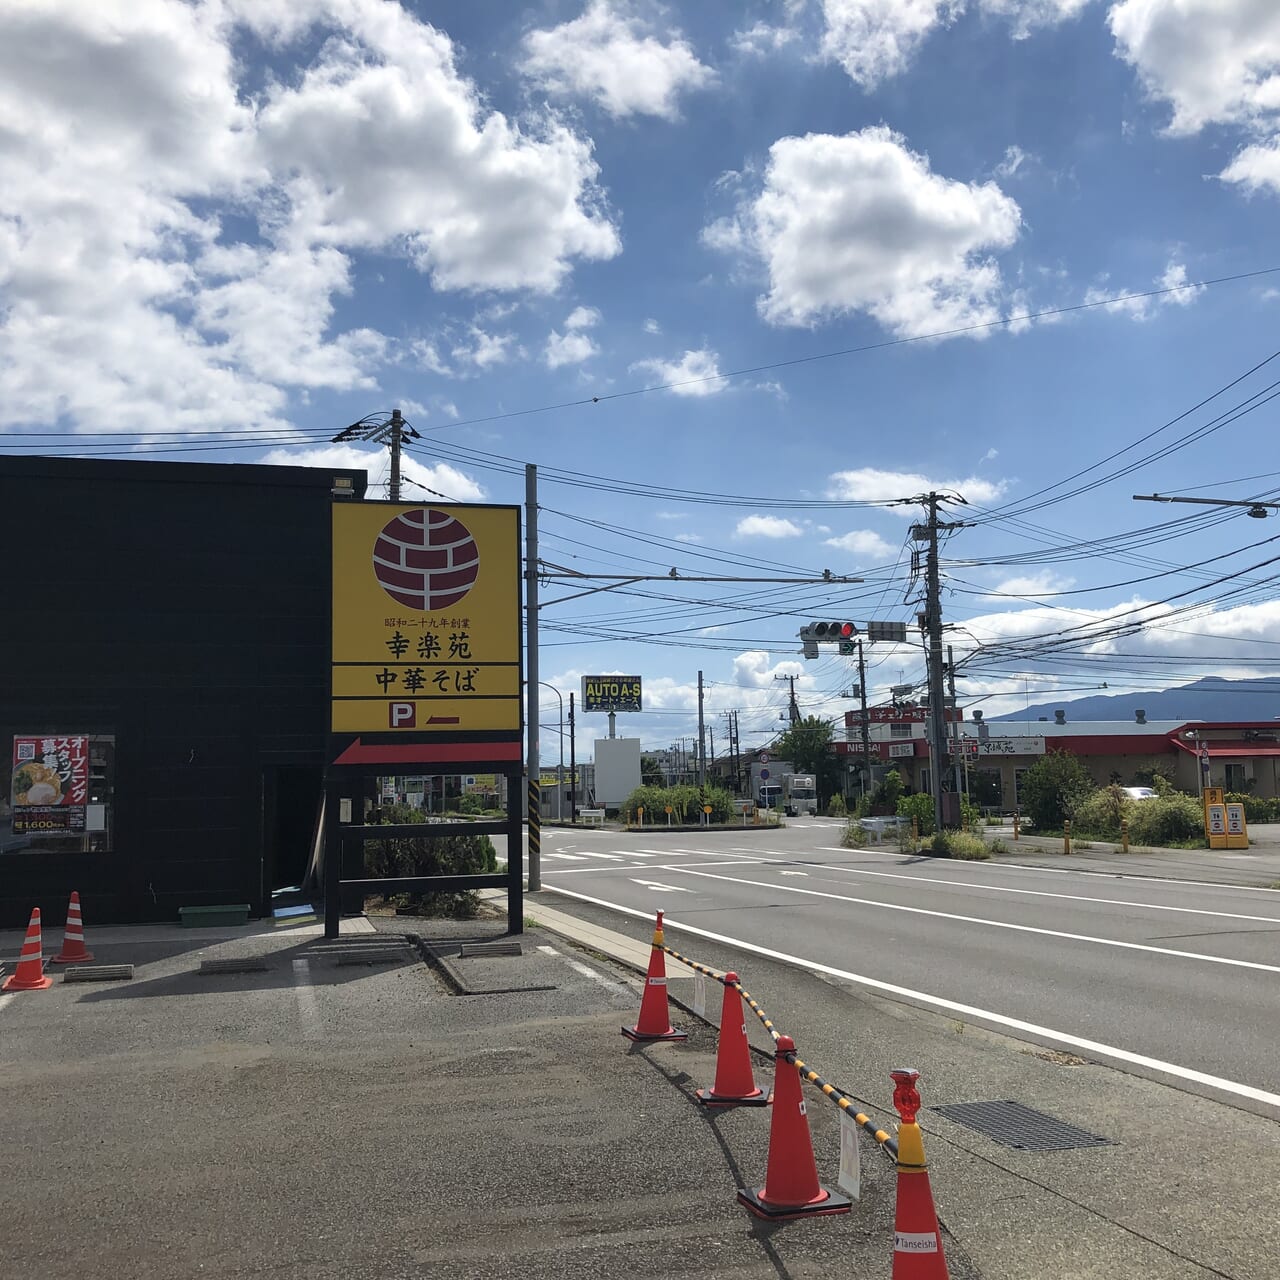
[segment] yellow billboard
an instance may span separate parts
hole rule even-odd
[[[332,655],[332,730],[336,732],[459,733],[521,729],[521,674],[519,509],[514,507],[352,502],[333,506]]]

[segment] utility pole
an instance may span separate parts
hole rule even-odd
[[[540,752],[539,729],[538,597],[537,472],[535,464],[527,464],[525,469],[526,483],[526,557],[525,570],[526,602],[526,643],[527,743],[528,849],[527,864],[529,893],[540,891]]]
[[[387,414],[383,412],[372,414],[346,428],[331,439],[336,443],[346,443],[357,439],[389,444],[391,457],[388,496],[392,502],[401,501],[401,452],[404,439],[421,439],[420,434],[403,417],[400,408],[394,408]]]
[[[569,697],[569,713],[568,717],[570,745],[570,780],[571,786],[570,809],[571,823],[576,823],[577,797],[577,788],[575,726],[575,693],[571,691]]]
[[[790,687],[788,716],[791,726],[797,725],[801,718],[794,687],[796,676],[775,675],[775,679],[788,681]]]
[[[862,780],[864,797],[869,789],[871,765],[870,760],[871,755],[865,666],[862,640],[860,638],[857,642],[861,719],[861,733],[863,760],[863,771]]]
[[[931,491],[922,501],[928,508],[928,524],[914,526],[912,532],[914,540],[927,542],[925,628],[927,639],[927,664],[929,699],[930,745],[930,771],[934,794],[935,828],[940,832],[943,828],[943,775],[947,767],[947,751],[940,572],[939,567],[939,532],[956,526],[939,522],[938,511],[941,495]]]
[[[704,722],[704,695],[703,672],[699,669],[698,674],[698,783],[700,788],[706,786],[706,742]]]
[[[951,722],[951,735],[953,746],[954,789],[968,798],[968,787],[967,782],[968,772],[967,759],[961,749],[960,734],[960,724],[958,715]],[[947,672],[951,705],[958,714],[958,708],[956,694],[955,671],[952,645],[947,644]]]

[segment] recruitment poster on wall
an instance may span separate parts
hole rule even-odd
[[[12,830],[14,834],[81,832],[85,831],[89,785],[89,736],[51,736],[17,735],[13,740],[11,802],[12,808]]]

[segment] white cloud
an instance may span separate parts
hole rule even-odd
[[[822,0],[825,28],[822,41],[822,55],[840,64],[854,82],[869,89],[904,70],[927,35],[938,25],[950,22],[964,10],[963,0]]]
[[[1193,135],[1208,125],[1235,125],[1254,136],[1219,176],[1251,193],[1267,187],[1280,194],[1280,7],[1268,0],[1123,0],[1112,7],[1109,20],[1119,55],[1132,64],[1150,96],[1167,101],[1173,109],[1168,129],[1174,135]]]
[[[598,347],[588,335],[579,331],[572,331],[562,334],[554,330],[548,336],[544,354],[544,358],[548,368],[555,369],[570,364],[581,363],[598,353]]]
[[[1268,187],[1280,194],[1280,134],[1268,142],[1253,144],[1242,149],[1220,176],[1225,181],[1240,185],[1251,194]]]
[[[680,533],[673,536],[674,540],[683,543],[701,543],[704,539],[699,535],[688,533]]]
[[[784,25],[772,25],[762,21],[758,21],[749,28],[740,29],[732,34],[729,39],[730,46],[737,52],[745,56],[765,57],[796,41],[800,33],[795,27]]]
[[[839,536],[826,539],[824,545],[840,549],[861,557],[887,561],[894,559],[896,555],[896,548],[874,531],[866,530],[855,530]]]
[[[992,589],[991,598],[999,598],[1012,596],[1025,597],[1033,597],[1065,590],[1071,587],[1075,579],[1060,577],[1047,569],[1038,573],[1011,577],[998,582]]]
[[[585,306],[578,306],[569,314],[564,323],[567,330],[575,330],[593,327],[601,322],[602,316],[598,308]]]
[[[1121,56],[1133,65],[1150,95],[1169,101],[1173,111],[1169,127],[1173,133],[1192,134],[1211,123],[1251,124],[1280,114],[1280,7],[1269,0],[1122,0],[1110,9],[1108,21]]]
[[[667,361],[652,359],[636,362],[631,367],[632,371],[648,372],[656,377],[660,385],[669,385],[671,390],[677,394],[693,396],[706,396],[715,394],[724,389],[726,383],[722,380],[718,367],[718,356],[714,351],[704,348],[699,350],[686,350],[678,361]]]
[[[653,335],[659,335],[663,332],[660,324],[655,319],[649,318],[644,321],[643,328],[645,333]]]
[[[983,456],[982,461],[990,461],[995,460],[999,455],[999,451],[993,447],[988,449]]]
[[[490,333],[475,324],[469,326],[467,340],[458,342],[452,349],[451,354],[455,361],[483,370],[506,362],[511,358],[515,335],[511,333]]]
[[[865,468],[836,472],[829,477],[828,497],[841,500],[882,502],[914,497],[929,492],[958,493],[971,502],[983,504],[994,501],[1003,494],[1007,486],[1005,481],[987,479],[974,476],[950,480],[929,478],[921,474]],[[917,519],[920,514],[919,508],[908,506],[886,508],[895,513]]]
[[[1014,39],[1026,39],[1039,27],[1056,25],[1078,16],[1092,0],[980,0],[982,11],[987,14],[1008,19],[1011,24],[1011,33]]]
[[[937,28],[949,26],[965,12],[965,0],[821,0],[825,26],[821,49],[823,56],[840,64],[853,81],[867,90],[905,70],[929,35]],[[1091,0],[978,0],[977,8],[990,16],[1010,21],[1012,38],[1025,39],[1037,28],[1057,24],[1077,16]]]
[[[1020,207],[994,183],[965,183],[933,174],[927,157],[910,150],[901,136],[880,125],[846,135],[814,134],[775,141],[759,194],[741,204],[735,217],[714,223],[703,232],[705,241],[715,248],[742,248],[759,257],[768,271],[769,291],[758,301],[761,314],[773,324],[805,325],[851,312],[867,312],[894,334],[910,336],[998,320],[1002,281],[999,267],[989,255],[1016,242],[1021,223]]]
[[[788,519],[767,515],[753,515],[740,520],[735,529],[735,537],[752,537],[783,538],[800,536],[804,531],[801,527]]]
[[[391,337],[369,328],[337,329],[333,299],[352,290],[352,254],[369,250],[407,261],[440,290],[555,290],[577,261],[609,258],[621,250],[617,230],[601,208],[591,144],[544,111],[520,125],[487,107],[475,85],[458,72],[450,39],[397,5],[368,0],[297,0],[289,5],[220,0],[85,4],[76,0],[45,0],[42,4],[0,6],[0,112],[6,140],[0,151],[0,424],[65,419],[73,426],[186,429],[280,423],[294,391],[368,389],[392,353]],[[276,74],[260,87],[246,78],[255,37],[272,40]]]
[[[366,470],[369,476],[370,497],[380,496],[375,491],[380,478],[386,470],[388,459],[387,450],[365,448],[352,444],[332,444],[309,448],[280,448],[269,451],[259,461],[264,465],[301,466],[324,468],[358,468]],[[404,453],[401,460],[402,477],[455,502],[477,502],[486,500],[486,492],[475,480],[446,463],[431,465],[422,462],[409,453]],[[409,484],[401,495],[407,500],[420,500],[434,495]]]
[[[804,677],[805,669],[802,661],[786,660],[771,664],[768,652],[753,649],[738,655],[733,661],[734,673],[733,683],[744,689],[776,691],[775,676],[789,676]]]
[[[520,68],[527,77],[551,94],[591,97],[616,119],[641,114],[676,120],[680,92],[707,87],[715,81],[715,73],[700,61],[678,31],[669,31],[666,43],[656,38],[623,0],[591,0],[582,16],[550,29],[531,31],[524,40],[525,56]]]
[[[1017,173],[1027,160],[1027,153],[1020,147],[1016,145],[1010,145],[1005,152],[1004,159],[996,167],[994,171],[997,177],[1006,178],[1010,177]]]
[[[1185,265],[1171,260],[1153,283],[1156,289],[1176,290],[1153,297],[1134,296],[1122,298],[1113,302],[1104,302],[1118,292],[1108,285],[1105,276],[1101,284],[1090,287],[1086,292],[1084,301],[1088,304],[1104,303],[1102,310],[1129,315],[1137,321],[1146,321],[1156,314],[1159,308],[1171,306],[1188,306],[1205,290],[1203,285],[1188,285]]]

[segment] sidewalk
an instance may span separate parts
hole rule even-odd
[[[563,1280],[563,1276],[709,1280],[889,1280],[892,1256],[895,1169],[868,1137],[862,1140],[863,1196],[848,1217],[760,1224],[736,1204],[735,1188],[764,1180],[770,1112],[703,1113],[690,1096],[715,1078],[715,1037],[708,1023],[673,1007],[689,1043],[631,1046],[618,1032],[636,1019],[652,924],[544,894],[529,895],[520,956],[463,955],[463,943],[503,939],[504,919],[457,922],[388,917],[343,922],[367,935],[325,943],[310,926],[190,938],[191,930],[92,930],[87,941],[102,963],[136,962],[135,982],[24,993],[0,1001],[0,1138],[9,1173],[0,1245],[12,1275],[109,1273],[144,1280],[193,1275],[311,1280]],[[803,1060],[891,1129],[891,1067],[919,1067],[925,1139],[953,1280],[1101,1280],[1128,1274],[1151,1280],[1251,1280],[1272,1274],[1280,1243],[1273,1189],[1280,1184],[1280,1125],[1240,1110],[917,1010],[783,964],[669,930],[669,944],[717,970],[735,968],[780,1030],[795,1037]],[[1009,1149],[928,1109],[943,1102],[1015,1099],[1115,1144],[1041,1153]],[[838,1164],[838,1110],[809,1085],[804,1088],[820,1177],[833,1186]],[[198,957],[260,956],[261,972],[196,976]],[[746,1018],[760,1084],[772,1083],[772,1044],[755,1017]],[[389,950],[383,964],[341,964],[375,927]],[[707,1018],[719,1021],[721,987],[708,982]],[[694,983],[672,980],[672,999],[691,1004]],[[0,934],[0,954],[14,954],[19,937]]]
[[[1072,840],[1072,854],[1063,854],[1063,838],[1021,834],[1016,842],[1012,840],[1012,828],[984,828],[983,834],[988,840],[998,837],[1009,847],[1009,852],[993,855],[994,861],[1056,867],[1116,876],[1140,876],[1262,888],[1280,888],[1280,828],[1273,824],[1251,830],[1251,848],[1244,850],[1171,849],[1133,846],[1127,855],[1118,844],[1084,838]]]

